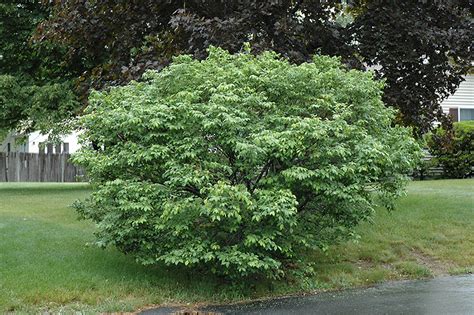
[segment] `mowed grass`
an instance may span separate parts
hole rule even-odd
[[[360,239],[330,249],[326,255],[316,254],[313,259],[319,272],[316,277],[320,283],[331,288],[343,288],[370,284],[386,280],[410,279],[452,274],[474,273],[474,179],[456,180],[419,181],[410,183],[407,196],[399,200],[396,211],[390,212],[380,209],[377,213],[372,223],[363,223],[358,228]]]
[[[360,238],[332,248],[326,253],[314,253],[309,255],[316,273],[306,280],[296,277],[284,281],[235,286],[216,278],[194,272],[189,273],[160,266],[140,266],[132,259],[111,248],[104,250],[92,246],[95,228],[90,222],[78,221],[75,212],[69,206],[74,200],[86,197],[90,192],[87,184],[0,184],[0,312],[80,311],[95,312],[134,311],[146,305],[200,303],[217,303],[295,293],[362,286],[388,280],[429,277],[442,274],[468,273],[474,271],[474,180],[437,180],[410,183],[407,197],[402,198],[394,213],[379,209],[372,223],[363,223],[358,229]]]

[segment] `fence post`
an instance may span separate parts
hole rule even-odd
[[[9,172],[10,156],[8,156],[12,153],[8,152],[6,155],[6,169],[5,167],[6,171],[5,175],[6,179],[6,182],[9,182]]]
[[[15,173],[15,180],[16,182],[20,182],[20,178],[21,164],[21,160],[20,153],[15,153],[15,162],[16,166]]]
[[[0,182],[6,181],[5,182],[9,181],[8,180],[7,167],[7,153],[4,153],[0,152]]]

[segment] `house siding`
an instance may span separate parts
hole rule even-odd
[[[459,115],[459,110],[462,108],[470,109],[474,109],[474,75],[468,75],[464,77],[466,79],[460,85],[456,92],[441,103],[442,109],[445,114],[452,114],[453,118],[458,119]],[[454,110],[457,110],[457,114],[456,116],[453,114]]]

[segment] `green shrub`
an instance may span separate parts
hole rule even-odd
[[[388,206],[403,190],[406,177],[419,154],[419,149],[408,129],[392,126],[393,110],[384,107],[381,98],[382,83],[374,81],[371,73],[344,70],[338,59],[315,55],[313,62],[295,66],[271,52],[256,57],[246,53],[232,55],[220,49],[211,48],[208,60],[197,61],[188,56],[180,56],[167,68],[158,73],[149,71],[142,82],[91,95],[90,104],[82,120],[84,145],[74,160],[86,168],[95,190],[88,201],[75,205],[80,213],[98,224],[100,245],[113,244],[126,253],[131,253],[143,264],[162,262],[166,264],[208,269],[217,274],[232,278],[257,275],[280,278],[288,267],[297,265],[305,250],[325,247],[353,234],[353,229],[360,221],[370,217],[379,201]]]
[[[454,123],[452,130],[446,130],[440,127],[431,134],[428,138],[428,144],[430,152],[435,158],[435,163],[443,168],[445,177],[452,178],[463,178],[472,176],[474,164],[474,121],[463,121]]]

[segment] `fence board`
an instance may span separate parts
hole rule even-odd
[[[70,162],[70,154],[52,154],[16,153],[0,153],[0,182],[68,182],[83,181],[85,177],[85,171],[81,168],[76,166]]]
[[[2,156],[2,153],[0,153],[0,182],[4,182],[8,181],[8,177],[6,169],[7,169],[7,165],[6,156]]]

